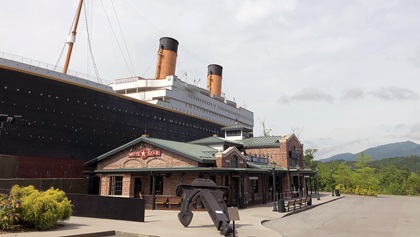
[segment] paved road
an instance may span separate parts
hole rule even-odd
[[[399,236],[410,237],[420,237],[420,197],[392,196],[366,197],[350,195],[346,195],[346,197],[324,205],[321,205],[309,210],[284,217],[280,219],[267,222],[264,225],[282,234],[283,237],[290,237],[309,236],[313,237],[336,236],[352,237],[356,236],[361,237],[395,237]]]

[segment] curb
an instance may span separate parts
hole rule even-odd
[[[105,231],[97,232],[87,233],[71,235],[59,236],[62,237],[97,237],[112,236],[116,234],[115,230],[111,230],[113,231]]]
[[[289,212],[282,217],[282,218],[285,217],[302,212],[308,210],[312,209],[325,204],[341,199],[345,197],[346,196],[340,196],[339,198],[335,198],[327,201],[325,202],[320,203],[316,205],[314,205],[308,206],[302,209],[301,208],[295,211],[295,209],[293,212]]]
[[[282,218],[295,214],[306,211],[328,203],[344,198],[346,196],[340,196],[340,197],[323,202],[315,205],[307,206],[305,208],[301,208],[297,210],[293,210],[293,212],[288,212],[281,217],[275,219],[279,219]],[[266,222],[274,220],[274,219],[269,219],[271,220],[262,220],[261,223],[262,225]]]
[[[119,231],[111,230],[113,231],[106,231],[87,233],[71,235],[61,236],[59,237],[102,237],[109,236],[128,237],[158,237],[160,236],[151,235],[139,234],[135,233],[131,233]]]

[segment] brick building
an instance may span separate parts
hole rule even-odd
[[[291,190],[303,190],[306,185],[305,175],[312,175],[313,171],[305,169],[303,159],[303,146],[294,134],[283,136],[249,137],[251,129],[243,126],[236,125],[224,128],[225,138],[214,136],[186,143],[172,141],[143,136],[96,158],[84,164],[95,167],[95,173],[100,179],[100,195],[128,197],[139,197],[139,192],[146,199],[146,203],[154,208],[156,197],[174,198],[178,184],[189,184],[197,178],[207,178],[213,180],[217,185],[230,187],[225,201],[230,206],[237,206],[242,207],[270,202],[273,198],[273,166],[275,171],[277,195],[292,195]]]

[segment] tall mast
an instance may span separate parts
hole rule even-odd
[[[75,43],[76,32],[80,15],[83,2],[83,0],[80,0],[78,8],[76,15],[76,17],[71,34],[67,37],[67,44],[69,45],[65,63],[64,66],[63,73],[66,74],[67,74],[67,72],[69,64],[72,51],[74,43]]]

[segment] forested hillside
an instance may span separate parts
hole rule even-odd
[[[379,160],[372,161],[368,166],[374,168],[378,169],[383,168],[389,166],[393,166],[398,169],[406,169],[410,171],[415,173],[420,174],[420,156],[412,156],[408,157],[400,157],[390,158]],[[353,167],[356,162],[357,161],[348,161],[345,163],[351,167]]]
[[[372,161],[370,156],[361,153],[355,161],[332,161],[325,163],[313,160],[316,149],[308,149],[305,153],[305,159],[306,167],[317,171],[318,183],[319,190],[330,191],[337,189],[342,193],[347,193],[361,195],[377,196],[379,194],[408,195],[420,195],[420,156],[415,156],[394,158]],[[314,185],[316,179],[312,179],[312,185]]]
[[[366,155],[370,156],[372,161],[395,157],[401,157],[420,156],[420,145],[415,143],[411,141],[407,141],[401,142],[392,143],[370,148],[364,150],[356,154],[348,153],[337,154],[328,158],[322,159],[318,161],[327,162],[335,160],[355,161],[358,156],[362,153]]]

